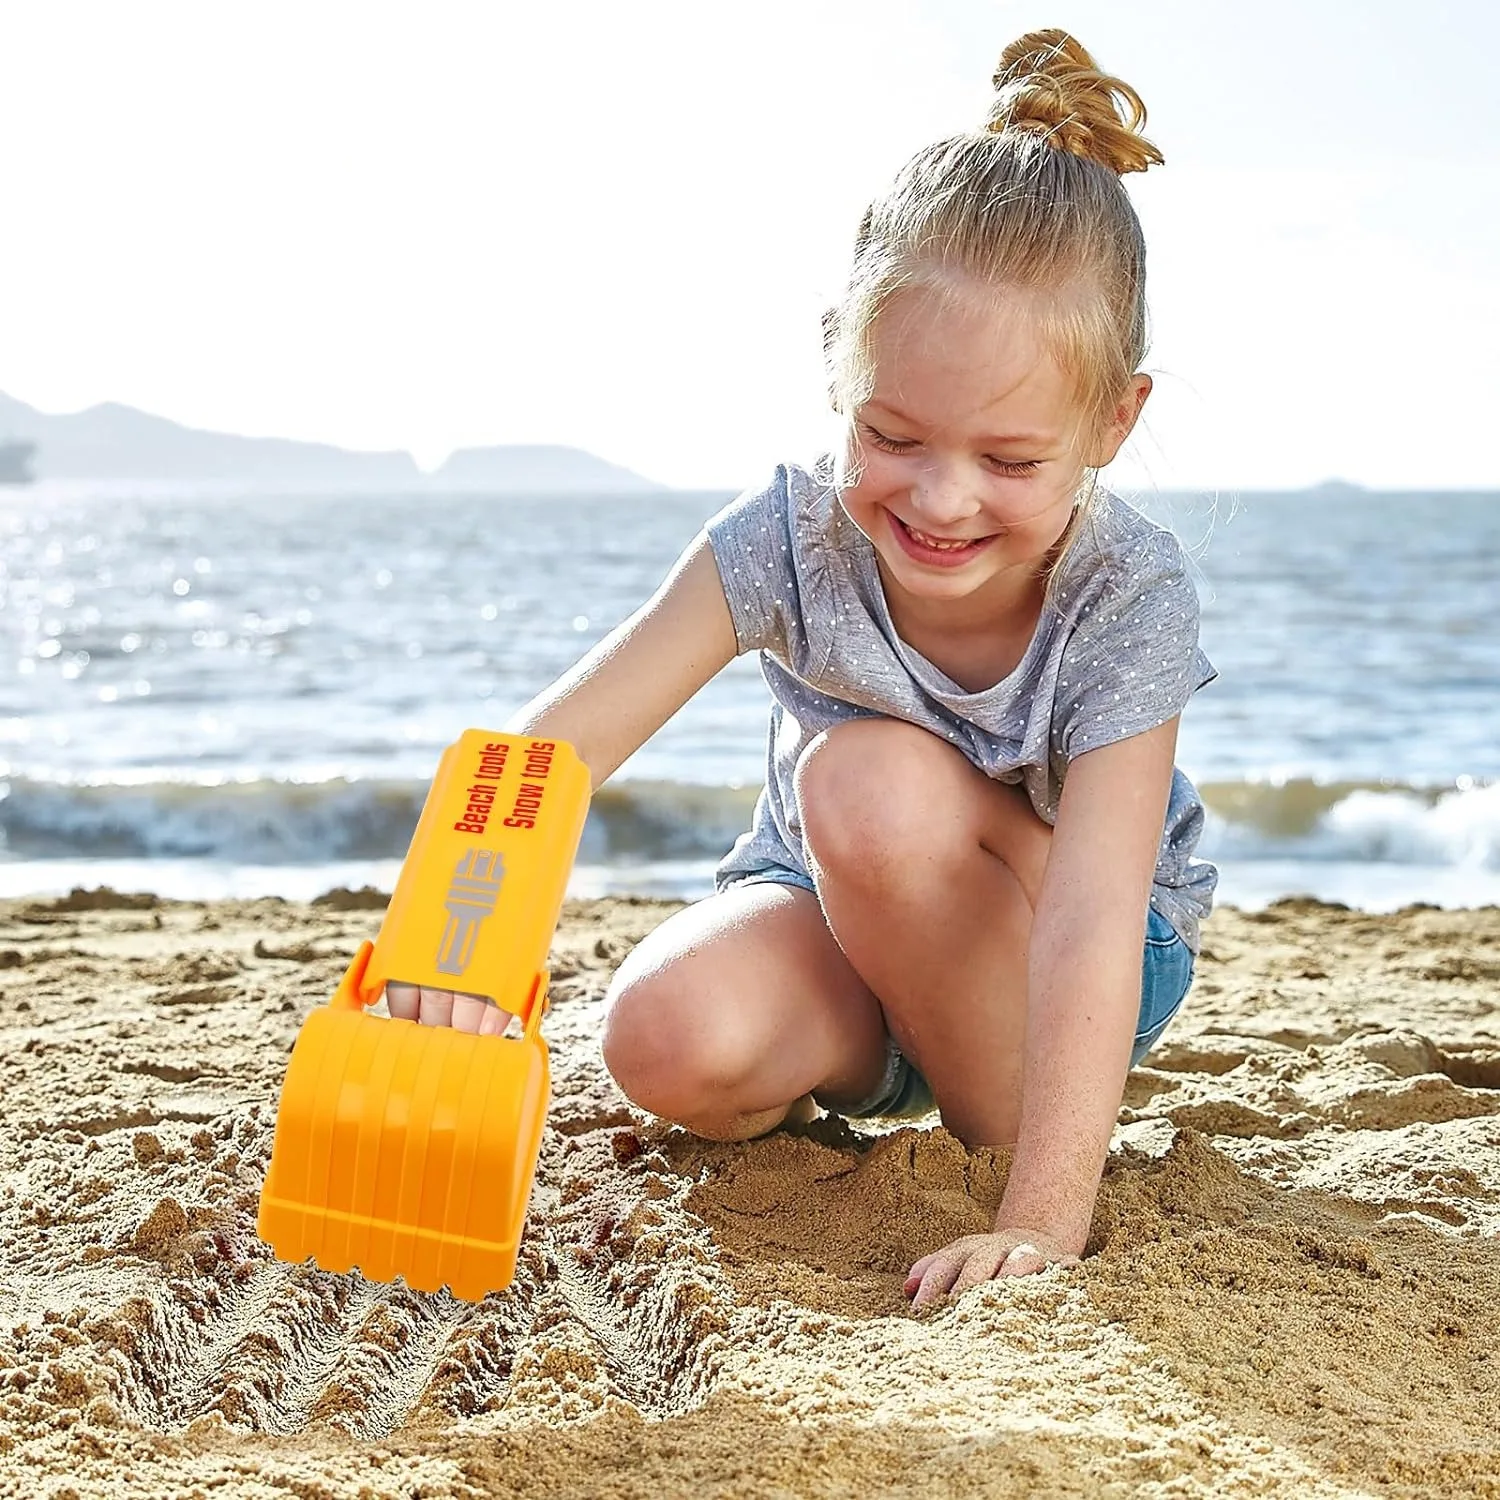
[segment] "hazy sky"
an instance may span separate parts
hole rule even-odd
[[[116,398],[198,426],[412,450],[432,464],[454,446],[492,442],[571,442],[675,485],[737,488],[778,458],[812,452],[825,426],[817,319],[837,288],[859,210],[911,150],[981,119],[1002,44],[1035,25],[1063,24],[1144,96],[1167,166],[1128,179],[1148,236],[1156,393],[1116,479],[1161,486],[1282,487],[1336,476],[1378,486],[1500,486],[1495,438],[1500,336],[1500,8],[1490,0],[1136,0],[1072,0],[1064,6],[987,0],[670,0],[388,4],[6,1],[0,7],[0,389],[50,411]]]

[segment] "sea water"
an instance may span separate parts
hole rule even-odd
[[[725,493],[517,498],[466,494],[300,494],[251,488],[49,485],[0,494],[0,895],[105,883],[177,896],[312,895],[337,884],[392,886],[440,751],[467,726],[496,727],[646,599]],[[1380,910],[1415,901],[1470,905],[1500,900],[1500,495],[1382,494],[1325,490],[1306,494],[1126,497],[1179,532],[1203,603],[1203,643],[1221,673],[1185,710],[1178,761],[1202,790],[1211,813],[1201,852],[1222,866],[1221,898],[1249,905],[1300,892]],[[716,861],[747,822],[763,772],[768,697],[754,658],[735,660],[627,763],[596,797],[574,877],[575,893],[705,894]]]

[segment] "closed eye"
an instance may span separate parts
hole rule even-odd
[[[894,454],[910,452],[920,445],[914,440],[892,438],[863,422],[858,425],[865,439],[878,448]],[[993,469],[1008,476],[1019,477],[1034,473],[1040,466],[1040,460],[1014,461],[1006,460],[993,455],[986,455],[985,460]]]
[[[889,452],[900,453],[909,451],[919,445],[913,440],[906,440],[891,438],[867,424],[861,423],[860,428],[865,437],[877,447]]]

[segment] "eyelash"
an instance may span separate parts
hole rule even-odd
[[[860,424],[865,437],[878,448],[894,454],[906,453],[918,445],[914,441],[893,439],[865,424]],[[1002,473],[1015,477],[1019,477],[1033,473],[1040,467],[1040,461],[1007,461],[990,456],[989,461]]]

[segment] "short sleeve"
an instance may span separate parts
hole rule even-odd
[[[763,649],[785,658],[788,648],[788,625],[799,592],[791,548],[791,502],[788,470],[781,465],[765,487],[743,493],[708,521],[705,528],[732,618],[739,653]]]
[[[1065,760],[1152,729],[1179,715],[1194,692],[1218,675],[1199,646],[1200,605],[1176,537],[1162,530],[1139,540],[1110,562],[1104,586],[1080,611],[1062,655],[1057,692],[1057,735]]]

